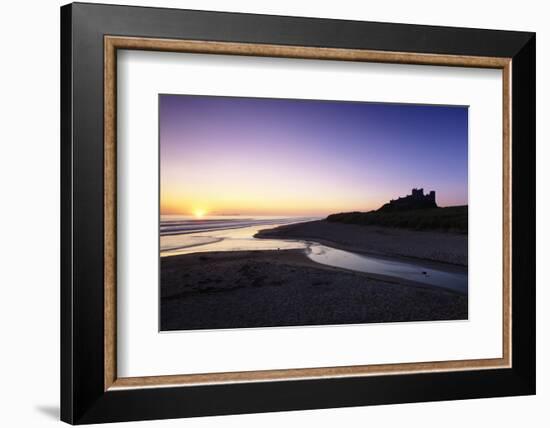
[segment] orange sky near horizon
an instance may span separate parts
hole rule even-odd
[[[387,201],[384,196],[373,190],[369,199],[357,200],[357,190],[348,184],[338,183],[340,181],[328,178],[324,184],[303,180],[289,181],[278,177],[272,167],[270,173],[256,174],[257,180],[241,179],[237,177],[205,177],[200,185],[187,186],[169,185],[164,186],[161,199],[161,214],[193,215],[199,211],[212,215],[234,214],[255,215],[327,215],[333,213],[347,211],[363,211],[377,208]]]
[[[163,194],[161,209],[161,215],[195,215],[199,212],[203,215],[283,215],[325,216],[334,213],[348,211],[367,211],[380,207],[383,203],[373,203],[357,204],[352,200],[347,201],[343,200],[335,201],[311,198],[306,199],[285,197],[266,200],[243,195],[239,197],[219,199],[209,198],[202,195],[191,200],[182,195],[180,198],[177,194]]]

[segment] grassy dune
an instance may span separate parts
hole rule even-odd
[[[404,228],[416,230],[428,230],[450,232],[468,234],[468,205],[440,208],[387,212],[374,211],[366,212],[351,212],[334,214],[327,216],[327,221],[351,224],[368,225],[376,225],[389,227]]]

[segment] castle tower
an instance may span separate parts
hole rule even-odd
[[[404,197],[400,197],[391,200],[386,204],[385,204],[377,211],[388,211],[425,209],[434,208],[438,208],[435,200],[436,196],[436,192],[432,190],[428,193],[424,194],[424,188],[412,188],[412,194]]]
[[[418,189],[414,188],[413,190],[412,188],[412,197],[416,199],[419,199],[424,197],[424,192],[423,188]]]

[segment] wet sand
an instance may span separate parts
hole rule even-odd
[[[467,235],[441,232],[421,231],[374,226],[347,224],[322,220],[281,226],[275,228],[262,230],[255,236],[258,238],[310,240],[336,248],[354,252],[393,257],[405,257],[464,266],[468,266],[468,240]]]
[[[467,319],[467,297],[453,292],[409,283],[393,278],[387,278],[325,266],[311,261],[302,250],[248,251],[197,253],[161,258],[161,331],[174,330],[317,325],[438,320],[454,320]],[[278,234],[284,228],[300,227],[299,232],[320,230],[318,225],[311,230],[311,222],[300,225],[285,226],[274,230]]]

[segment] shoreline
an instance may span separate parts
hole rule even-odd
[[[455,292],[393,277],[359,272],[323,265],[310,259],[302,249],[265,250],[195,253],[161,258],[161,331],[199,329],[298,326],[415,321],[464,320],[468,315],[468,297]]]
[[[431,263],[468,268],[468,246],[467,235],[456,234],[444,232],[422,231],[415,231],[379,226],[345,224],[329,222],[325,220],[313,221],[284,225],[269,229],[262,229],[253,236],[258,239],[284,239],[310,241],[338,249],[376,257],[420,263]]]

